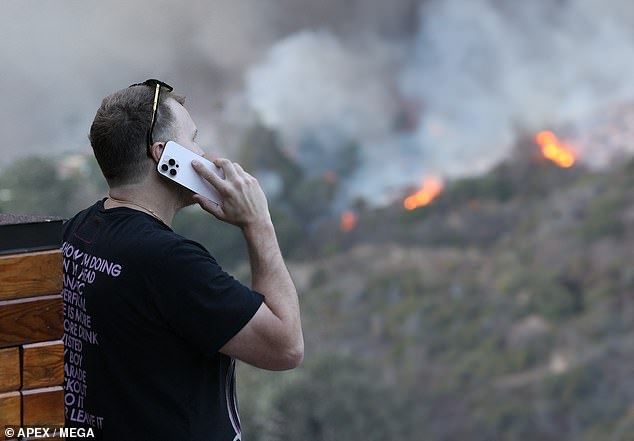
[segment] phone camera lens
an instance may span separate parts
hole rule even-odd
[[[162,164],[161,169],[163,172],[167,172],[168,168],[167,164]]]
[[[174,166],[176,162],[174,159],[171,159],[168,161],[170,166]]]
[[[169,175],[175,176],[177,174],[177,170],[175,169],[171,169],[169,173],[171,174]]]

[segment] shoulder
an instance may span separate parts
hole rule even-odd
[[[95,204],[82,210],[70,218],[65,220],[64,219],[62,232],[64,237],[65,238],[80,226],[97,208],[98,202],[95,203]]]
[[[143,237],[139,239],[139,245],[152,253],[153,255],[165,258],[181,258],[188,255],[196,255],[208,257],[213,259],[205,247],[199,243],[183,236],[170,230],[162,229],[155,229],[144,232],[146,233]]]
[[[194,275],[196,273],[215,273],[222,270],[216,260],[203,245],[193,240],[184,237],[170,230],[156,229],[145,232],[134,247],[139,261],[145,262],[154,269],[155,273],[172,274],[177,273]]]

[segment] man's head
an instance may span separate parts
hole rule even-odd
[[[139,84],[116,92],[104,98],[91,126],[89,138],[95,155],[103,174],[111,188],[139,183],[147,176],[156,163],[154,158],[148,155],[147,133],[151,126],[156,87],[144,84]],[[153,141],[152,152],[167,141],[190,137],[187,132],[195,130],[195,125],[183,105],[185,98],[172,93],[165,88],[161,88],[152,137]]]

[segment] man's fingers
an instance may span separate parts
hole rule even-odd
[[[239,163],[233,163],[238,175],[244,178],[251,178],[252,176],[247,172],[243,169]]]
[[[244,170],[239,163],[234,163],[234,165],[238,173],[238,175],[242,177],[245,181],[246,182],[257,182],[257,180],[255,177]]]
[[[205,197],[198,194],[194,194],[193,199],[205,210],[217,217],[222,218],[224,213],[222,207],[218,204]]]
[[[225,158],[219,158],[214,161],[215,165],[223,169],[226,179],[233,180],[237,177],[237,173],[235,168],[234,163]]]
[[[226,189],[226,184],[222,178],[221,178],[215,173],[210,169],[206,167],[200,161],[194,160],[192,162],[192,166],[198,174],[213,185],[218,191],[222,191]]]

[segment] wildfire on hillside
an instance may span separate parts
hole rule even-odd
[[[329,184],[333,184],[337,182],[338,178],[337,174],[335,171],[329,170],[325,172],[324,172],[322,176],[324,182]]]
[[[542,131],[536,135],[535,140],[540,147],[542,154],[545,158],[550,160],[560,167],[565,168],[571,167],[576,161],[575,155],[572,149],[567,145],[559,141],[557,137],[551,131]]]
[[[358,220],[357,215],[353,212],[347,209],[341,216],[340,227],[341,231],[346,232],[350,232],[356,225]]]
[[[428,178],[424,180],[423,185],[417,192],[407,197],[403,203],[404,207],[408,210],[412,210],[427,205],[441,193],[443,186],[441,181],[436,178]]]

